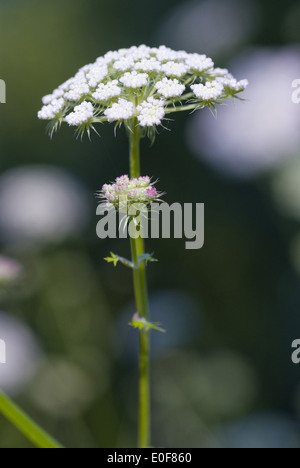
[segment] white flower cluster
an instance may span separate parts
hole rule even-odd
[[[134,104],[124,99],[119,99],[118,103],[114,103],[111,107],[106,109],[104,113],[104,114],[109,122],[125,120],[131,119],[134,115]]]
[[[167,62],[161,65],[161,69],[163,73],[170,77],[181,77],[187,74],[188,70],[189,70],[186,64],[172,61]]]
[[[44,120],[48,120],[55,119],[65,107],[65,101],[62,97],[58,99],[52,99],[50,103],[46,105],[40,110],[38,114],[38,118]]]
[[[125,87],[134,89],[143,87],[147,85],[148,83],[149,76],[145,73],[138,73],[134,71],[130,73],[125,73],[125,75],[120,78],[120,81]]]
[[[144,59],[136,63],[135,63],[134,67],[137,71],[148,72],[160,72],[161,70],[161,62],[155,58],[153,57],[152,57],[148,59]]]
[[[165,101],[161,100],[154,99],[153,97],[149,97],[147,101],[143,101],[140,106],[137,107],[138,114],[138,121],[142,127],[151,127],[156,125],[160,125],[165,115],[165,111],[164,109],[165,105]]]
[[[71,85],[70,90],[66,92],[64,96],[67,100],[76,102],[86,95],[88,95],[90,89],[88,84],[84,82],[79,82]]]
[[[70,113],[66,118],[66,122],[71,126],[78,126],[83,124],[84,123],[88,123],[88,121],[92,119],[94,114],[94,110],[93,105],[89,102],[84,101],[84,102],[74,108],[74,112]]]
[[[212,70],[214,66],[214,64],[211,58],[209,58],[205,55],[194,54],[190,54],[186,61],[188,67],[192,70],[196,72],[201,72],[205,71]]]
[[[214,81],[208,82],[204,85],[200,83],[190,86],[197,98],[203,100],[204,102],[217,101],[223,98],[224,99],[228,95],[234,95],[245,90],[248,85],[248,80],[237,81],[231,74],[226,74],[222,77],[218,76]],[[222,73],[222,69],[218,71]]]
[[[238,81],[230,74],[229,74],[223,78],[219,78],[218,81],[223,85],[225,89],[229,90],[231,92],[235,93],[243,91],[247,88],[249,83],[247,79],[239,81]]]
[[[111,99],[120,95],[122,91],[120,86],[118,80],[114,80],[112,81],[111,81],[106,84],[100,83],[96,90],[92,95],[92,96],[96,101],[103,102],[108,101]]]
[[[167,79],[169,78],[164,78],[164,79],[158,82],[155,86],[155,88],[158,92],[160,94],[166,98],[179,97],[183,94],[185,90],[185,86],[178,81],[177,79],[173,80]]]
[[[222,83],[218,81],[212,81],[214,82],[209,82],[205,85],[201,84],[197,84],[190,86],[193,91],[196,97],[204,101],[211,101],[220,99],[223,96],[224,92],[224,87]]]
[[[97,86],[108,74],[108,68],[106,65],[102,66],[97,65],[90,68],[91,69],[87,72],[86,77],[88,81],[88,85],[93,88]]]
[[[87,65],[80,69],[75,76],[64,83],[51,93],[43,98],[44,108],[37,114],[40,119],[53,121],[54,125],[66,121],[69,125],[84,128],[98,122],[123,122],[127,125],[132,125],[134,121],[142,127],[153,127],[161,124],[166,114],[187,110],[191,110],[220,102],[234,96],[244,90],[248,84],[246,80],[238,82],[226,69],[215,68],[212,60],[205,55],[195,54],[190,54],[184,51],[175,51],[164,46],[153,48],[142,46],[110,52],[99,58],[92,64]]]
[[[61,89],[56,89],[52,94],[44,96],[42,99],[42,103],[46,106],[52,103],[53,104],[55,100],[59,100],[58,99],[63,97],[64,95],[64,91]]]

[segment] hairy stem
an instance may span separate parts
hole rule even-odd
[[[17,428],[24,434],[26,438],[32,442],[36,447],[48,449],[53,448],[64,448],[50,436],[34,422],[15,404],[3,393],[0,390],[0,412]]]
[[[150,346],[149,331],[142,330],[140,333],[140,367],[139,390],[139,448],[150,448],[150,379],[149,364]],[[148,295],[147,288],[146,267],[145,262],[139,262],[139,257],[145,254],[144,241],[141,236],[136,239],[131,239],[132,260],[134,265],[134,287],[137,312],[141,318],[149,319]],[[133,126],[132,132],[129,137],[130,141],[130,173],[131,177],[136,178],[140,177],[140,136],[136,120]]]

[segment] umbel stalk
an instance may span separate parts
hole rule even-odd
[[[150,448],[150,353],[150,335],[149,330],[143,329],[140,333],[139,364],[139,370],[140,374],[139,379],[139,448]],[[145,319],[149,322],[149,310],[146,271],[146,263],[139,260],[145,254],[144,241],[141,236],[136,239],[131,238],[132,261],[134,266],[133,270],[134,288],[136,306],[137,312],[140,318]],[[130,152],[130,174],[132,178],[140,178],[140,132],[136,121],[133,126],[132,132],[129,132]]]

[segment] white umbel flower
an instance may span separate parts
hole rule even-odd
[[[138,119],[139,122],[142,127],[151,127],[155,125],[160,125],[165,115],[165,108],[164,110],[165,102],[162,100],[158,100],[151,97],[146,101],[142,102],[140,106],[137,107],[137,111],[139,112]]]
[[[77,101],[88,94],[90,91],[90,89],[87,83],[82,81],[77,81],[79,82],[76,82],[71,85],[71,89],[64,95],[65,98],[71,101]]]
[[[60,85],[57,90],[53,91],[56,92],[58,90],[66,92],[67,91],[71,89],[71,87],[76,81],[75,77],[74,77],[70,79],[69,79]]]
[[[112,98],[120,96],[122,90],[121,89],[118,80],[114,80],[105,84],[101,83],[93,94],[93,98],[98,101],[101,102],[109,101]]]
[[[131,58],[136,61],[137,60],[141,60],[150,58],[151,48],[144,45],[142,45],[138,47],[134,46],[129,49],[124,49],[125,56],[131,55],[130,56]]]
[[[222,96],[224,92],[224,88],[222,84],[215,81],[216,82],[208,83],[204,86],[203,84],[199,84],[193,85],[191,87],[196,97],[204,101],[208,101],[217,100],[222,97]]]
[[[65,119],[67,123],[71,126],[79,126],[87,123],[92,119],[94,114],[94,110],[93,105],[89,102],[84,101],[84,102],[74,108],[74,112],[70,113]]]
[[[107,110],[103,113],[107,118],[109,122],[116,121],[126,120],[132,118],[134,115],[134,107],[133,103],[123,99],[119,99],[118,103],[113,104],[111,108],[105,109]]]
[[[130,57],[123,57],[116,61],[113,66],[115,70],[126,72],[124,71],[128,71],[134,68],[134,60]]]
[[[185,85],[181,84],[180,83],[177,79],[172,80],[167,78],[162,79],[164,80],[158,82],[155,86],[155,87],[160,95],[164,96],[166,98],[179,97],[184,93],[185,89]]]
[[[139,73],[136,71],[134,71],[130,73],[125,73],[125,75],[120,78],[120,82],[125,86],[128,88],[132,88],[134,89],[142,87],[147,85],[149,76],[145,73]]]
[[[153,57],[149,58],[151,59],[144,59],[136,63],[135,64],[134,66],[137,71],[150,72],[154,72],[154,71],[158,72],[161,71],[161,62],[155,58]]]
[[[108,68],[105,64],[105,66],[100,66],[96,65],[91,67],[91,69],[87,74],[88,83],[90,87],[95,87],[107,76],[108,72]]]
[[[210,75],[216,77],[224,77],[229,74],[229,73],[228,69],[218,68],[216,68],[210,72]]]
[[[243,91],[247,88],[249,84],[248,80],[244,80],[238,81],[231,75],[230,74],[223,78],[219,78],[218,80],[223,86],[225,88],[231,92],[235,93]]]
[[[226,69],[214,68],[213,60],[203,54],[189,53],[182,51],[176,51],[164,46],[153,48],[142,45],[109,52],[102,57],[97,58],[95,62],[81,67],[74,77],[66,81],[50,94],[43,98],[44,106],[38,115],[40,119],[50,120],[49,130],[51,135],[59,128],[61,123],[65,121],[72,125],[78,124],[79,135],[85,130],[89,133],[91,128],[96,131],[94,125],[105,122],[117,122],[124,123],[130,131],[137,125],[144,127],[149,127],[159,125],[166,114],[197,109],[214,106],[221,103],[229,98],[233,98],[247,87],[247,80],[237,81]],[[142,132],[152,136],[153,132]],[[84,102],[83,108],[78,107]]]
[[[167,76],[174,77],[181,77],[187,74],[188,70],[188,67],[183,63],[179,63],[172,61],[171,61],[162,65],[161,69]]]
[[[65,106],[65,100],[62,98],[59,99],[51,101],[51,103],[43,107],[38,113],[38,118],[42,120],[50,120],[55,118],[58,116]]]
[[[44,105],[48,105],[52,103],[55,100],[60,98],[64,96],[64,91],[60,89],[56,89],[58,90],[53,91],[53,93],[49,95],[43,97],[42,101]]]
[[[169,61],[174,61],[178,59],[178,52],[175,51],[169,48],[164,46],[160,46],[159,48],[154,48],[153,51],[155,54],[158,60],[162,62]]]
[[[239,81],[238,80],[236,88],[238,92],[243,91],[247,89],[249,85],[249,81],[246,79],[244,79]]]
[[[110,64],[117,60],[121,57],[119,51],[110,51],[106,53],[103,58],[106,64]],[[96,60],[97,62],[102,59],[102,57],[100,57]]]
[[[186,63],[188,67],[191,71],[198,72],[203,72],[208,70],[213,69],[214,65],[213,61],[205,55],[194,54],[190,54],[186,59]]]

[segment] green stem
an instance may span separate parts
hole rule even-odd
[[[135,119],[133,124],[132,133],[131,132],[129,133],[130,147],[130,175],[132,178],[136,178],[140,177],[140,137],[136,119]]]
[[[15,404],[3,393],[0,390],[0,412],[17,428],[37,447],[40,448],[50,449],[51,448],[64,448],[35,423]]]
[[[150,448],[150,365],[150,342],[149,331],[140,331],[140,368],[139,391],[139,448]],[[134,266],[134,285],[136,305],[137,311],[140,317],[149,320],[149,313],[146,270],[145,262],[139,262],[139,257],[145,254],[144,241],[141,236],[136,239],[131,239],[132,259]],[[130,173],[131,177],[136,178],[140,177],[140,135],[136,119],[130,134]]]
[[[192,110],[196,110],[197,106],[195,104],[191,104],[191,105],[182,106],[178,106],[174,108],[167,108],[166,110],[166,114],[174,113],[178,112],[182,112]]]
[[[167,105],[172,105],[172,104],[180,101],[182,102],[187,100],[193,97],[195,97],[194,93],[191,92],[183,95],[177,98],[175,98],[167,102]]]

